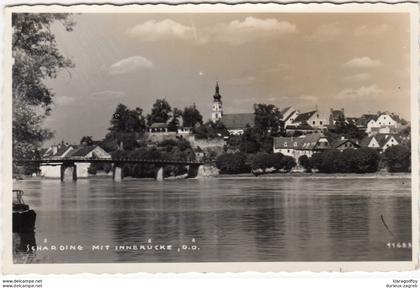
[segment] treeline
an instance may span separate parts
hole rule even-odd
[[[219,156],[216,160],[216,165],[221,174],[231,174],[248,173],[252,172],[256,174],[283,172],[289,172],[298,164],[307,172],[332,173],[373,173],[385,168],[388,172],[409,172],[411,169],[411,153],[409,148],[403,145],[397,145],[388,148],[381,154],[376,150],[372,148],[349,149],[342,151],[333,149],[313,154],[311,158],[306,155],[300,156],[297,164],[293,157],[283,155],[280,153],[271,153],[259,152],[255,154],[246,154],[241,152],[233,153],[226,153]]]
[[[271,154],[264,152],[259,152],[255,154],[247,154],[240,152],[234,153],[225,153],[216,158],[216,166],[220,171],[221,174],[231,174],[248,173],[253,172],[254,174],[258,174],[280,172],[289,172],[296,166],[296,162],[294,158],[289,156],[285,156],[280,153]]]

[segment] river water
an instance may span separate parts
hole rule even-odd
[[[120,183],[115,183],[109,178],[95,178],[62,183],[57,180],[25,180],[14,184],[14,189],[24,189],[24,199],[37,213],[35,240],[29,252],[24,249],[15,252],[15,263],[95,263],[118,262],[214,262],[259,261],[390,261],[411,260],[411,248],[392,248],[392,243],[408,246],[411,241],[411,199],[410,178],[396,178],[388,179],[378,178],[288,177],[273,178],[237,177],[156,181],[152,180],[125,179]]]

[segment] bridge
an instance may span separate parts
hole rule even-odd
[[[181,165],[188,166],[188,178],[194,178],[197,176],[199,167],[205,162],[195,161],[169,160],[161,159],[152,159],[120,158],[116,159],[106,158],[89,158],[63,157],[61,158],[28,159],[16,159],[12,161],[17,165],[28,164],[43,166],[60,166],[60,178],[63,182],[72,178],[73,181],[77,181],[78,176],[77,170],[78,172],[77,166],[83,163],[87,163],[91,164],[96,163],[105,163],[112,164],[113,180],[119,182],[124,178],[123,168],[125,164],[153,164],[159,167],[155,176],[157,180],[163,180],[163,167],[167,165]]]

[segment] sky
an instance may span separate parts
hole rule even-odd
[[[303,112],[319,108],[321,112],[328,113],[330,108],[345,109],[346,116],[359,116],[364,113],[383,111],[396,112],[406,119],[410,119],[410,39],[408,14],[387,13],[382,14],[364,13],[353,14],[333,13],[316,13],[193,14],[79,14],[71,16],[76,23],[72,32],[68,32],[57,23],[51,27],[62,55],[71,58],[76,67],[61,71],[57,78],[46,81],[56,94],[52,113],[45,122],[45,126],[55,131],[55,137],[52,142],[78,143],[82,136],[91,136],[95,139],[102,139],[107,132],[113,112],[118,104],[122,103],[132,109],[140,106],[147,115],[156,99],[166,99],[172,107],[182,108],[195,103],[205,119],[210,119],[215,83],[219,82],[225,113],[253,112],[253,103],[273,104],[281,109],[290,105]]]

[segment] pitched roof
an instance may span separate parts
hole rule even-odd
[[[334,141],[330,144],[331,148],[337,149],[335,148],[337,148],[346,143],[349,142],[355,146],[358,147],[359,145],[355,142],[350,139],[339,139]]]
[[[169,126],[165,123],[161,122],[156,122],[158,123],[152,123],[150,126],[150,128],[166,128]]]
[[[315,110],[313,111],[311,111],[299,114],[293,122],[293,123],[297,123],[306,121],[310,119],[317,111]]]
[[[280,112],[283,116],[291,107],[292,106],[287,106],[289,107],[286,107],[281,110],[280,111]]]
[[[366,126],[370,120],[372,120],[376,121],[378,117],[378,115],[374,114],[364,114],[359,118],[357,119],[356,124],[357,125],[362,126]]]
[[[364,137],[360,142],[360,146],[363,147],[368,147],[368,146],[370,143],[373,137],[374,139],[374,136],[373,136],[366,136],[368,137]]]
[[[221,121],[225,126],[228,129],[240,129],[244,128],[248,125],[250,126],[254,126],[255,124],[255,117],[254,113],[238,113],[236,114],[223,114]]]
[[[382,147],[388,142],[391,137],[395,137],[394,138],[397,142],[401,143],[402,140],[400,136],[393,134],[377,134],[373,136],[368,136],[362,139],[359,146],[368,147],[373,137],[376,140],[380,147]]]
[[[95,145],[87,146],[81,145],[83,146],[80,146],[71,151],[66,157],[84,157],[88,154],[93,150],[99,146]]]
[[[321,133],[310,133],[312,134],[303,135],[299,137],[274,137],[274,148],[285,148],[303,150],[311,150],[315,148],[321,138],[327,138]]]

